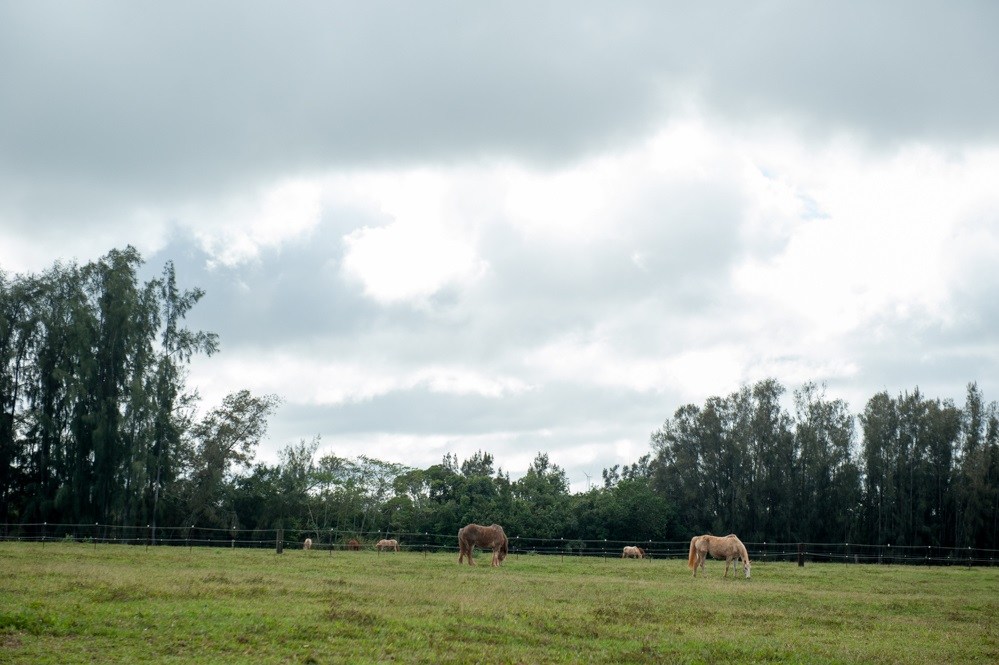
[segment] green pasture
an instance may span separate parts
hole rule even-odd
[[[754,563],[752,580],[722,577],[724,562],[708,560],[706,578],[692,579],[684,561],[511,555],[500,569],[490,568],[488,554],[479,553],[476,567],[458,566],[454,554],[301,551],[126,546],[67,543],[0,543],[0,662],[47,663],[103,662],[348,663],[380,662],[531,663],[565,662],[628,663],[730,663],[753,662],[853,663],[999,663],[999,568],[933,567],[824,564]]]

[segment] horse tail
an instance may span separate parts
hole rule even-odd
[[[691,539],[689,552],[688,563],[688,567],[691,569],[695,569],[696,557],[696,547],[695,545],[697,538],[696,536]]]

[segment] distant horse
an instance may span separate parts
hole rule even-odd
[[[399,545],[397,540],[393,539],[381,539],[376,544],[376,548],[379,552],[385,549],[389,549],[393,550],[398,553],[399,549]]]
[[[636,558],[643,559],[645,556],[645,552],[642,548],[635,546],[625,546],[623,549],[622,558]]]
[[[458,531],[459,558],[458,563],[461,564],[466,556],[469,565],[474,565],[473,556],[474,547],[477,546],[484,549],[491,547],[493,554],[491,566],[499,566],[508,554],[508,540],[502,527],[497,524],[486,526],[470,523]]]
[[[348,542],[348,550],[355,551],[360,551],[360,543],[355,539],[350,539]]]
[[[733,560],[742,559],[745,578],[751,578],[751,566],[746,547],[735,534],[730,534],[724,537],[718,537],[711,535],[694,536],[691,540],[688,561],[688,566],[693,570],[693,574],[696,578],[698,565],[703,573],[705,559],[708,554],[717,559],[725,558],[726,562],[725,577]]]
[[[311,538],[306,538],[304,541],[303,545],[303,549],[306,550],[310,550],[312,547],[312,543],[313,545]]]

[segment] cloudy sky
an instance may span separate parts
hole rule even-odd
[[[516,479],[540,450],[565,469],[575,491],[613,464],[630,464],[649,451],[648,435],[679,407],[773,376],[791,390],[814,381],[859,413],[873,393],[913,391],[963,404],[967,383],[977,381],[989,402],[999,397],[999,2],[503,2],[0,2],[0,268],[9,274],[39,272],[59,260],[89,261],[130,243],[142,251],[150,279],[173,260],[182,286],[208,292],[188,320],[191,326],[220,333],[221,353],[192,364],[190,382],[210,406],[241,387],[284,397],[258,458],[273,462],[280,447],[319,435],[326,453],[371,456],[424,469],[452,451],[461,459],[483,449]]]

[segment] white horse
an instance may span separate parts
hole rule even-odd
[[[393,539],[382,539],[376,543],[376,549],[379,551],[386,549],[394,550],[395,552],[399,552],[399,545],[397,540]]]
[[[643,559],[645,555],[645,551],[641,548],[636,546],[624,546],[622,554],[622,558],[634,558]]]
[[[733,559],[742,559],[745,578],[751,578],[751,567],[747,550],[744,545],[734,533],[724,537],[717,537],[710,534],[692,537],[689,551],[688,564],[696,578],[698,565],[704,573],[704,562],[708,554],[715,558],[726,560],[725,578]]]

